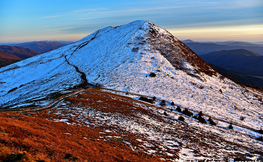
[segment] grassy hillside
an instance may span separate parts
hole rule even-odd
[[[44,112],[42,113],[32,113],[28,115],[16,113],[0,114],[0,161],[4,162],[17,161],[24,161],[31,162],[35,161],[42,162],[57,161],[55,162],[74,161],[128,161],[147,161],[151,162],[160,161],[157,156],[155,157],[151,157],[143,153],[137,151],[133,151],[129,146],[121,141],[117,140],[108,141],[100,140],[100,136],[103,136],[104,129],[84,127],[77,125],[73,125],[62,122],[56,122],[50,118],[54,118]],[[107,133],[112,136],[119,136],[115,133]],[[73,118],[68,122],[74,122]],[[131,141],[132,137],[130,137]]]
[[[116,94],[96,89],[88,89],[76,95],[67,97],[50,109],[40,112],[36,112],[12,113],[0,114],[0,147],[1,151],[0,156],[0,161],[59,161],[149,161],[172,161],[178,159],[184,160],[194,158],[203,159],[231,159],[240,161],[249,160],[250,158],[257,159],[258,155],[262,155],[262,144],[253,136],[238,132],[245,128],[240,127],[237,130],[237,123],[233,123],[234,130],[227,129],[229,123],[215,118],[208,117],[205,113],[194,111],[190,109],[178,106],[169,106],[168,102],[163,103],[156,99],[156,103],[152,104]],[[210,123],[203,122],[199,119],[206,119]],[[193,115],[186,114],[186,110]],[[211,121],[216,121],[212,126]],[[197,118],[198,113],[201,117]]]

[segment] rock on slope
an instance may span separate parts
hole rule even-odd
[[[223,78],[190,49],[164,29],[155,25],[148,21],[135,21],[128,24],[117,27],[109,27],[99,30],[75,43],[62,47],[58,49],[11,65],[0,69],[0,103],[1,107],[7,107],[12,106],[46,97],[48,94],[68,89],[80,85],[84,87],[86,83],[95,84],[100,83],[107,88],[152,96],[174,102],[182,106],[197,110],[218,118],[233,122],[239,122],[241,116],[250,118],[243,124],[258,129],[262,126],[262,99],[260,100],[262,93],[243,88],[231,81]],[[149,73],[155,73],[156,77],[151,77]]]

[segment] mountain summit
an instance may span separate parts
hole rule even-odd
[[[39,104],[37,101],[45,99],[72,88],[85,87],[98,84],[106,88],[149,96],[176,103],[179,105],[201,111],[212,116],[218,116],[225,119],[238,122],[241,115],[244,117],[248,116],[246,111],[253,109],[253,112],[260,112],[253,116],[259,116],[263,105],[258,97],[263,95],[258,92],[250,91],[225,78],[220,75],[184,44],[163,28],[159,27],[148,21],[135,21],[128,24],[116,27],[107,27],[97,31],[75,43],[60,48],[16,63],[0,69],[0,108],[26,105],[30,103]],[[248,121],[246,124],[251,124],[257,129],[262,125],[261,119],[255,117],[252,124]]]
[[[145,84],[150,85],[147,82],[158,79],[163,80],[160,82],[167,82],[161,77],[169,77],[172,81],[172,75],[176,75],[176,70],[183,70],[193,76],[204,79],[201,73],[212,75],[217,73],[203,61],[190,49],[164,29],[155,25],[148,21],[135,21],[126,25],[115,27],[109,27],[99,30],[75,43],[61,48],[9,66],[1,69],[0,76],[1,89],[0,94],[1,98],[0,103],[2,105],[8,106],[20,103],[35,98],[43,97],[52,93],[78,86],[85,86],[86,83],[94,84],[98,83],[111,88],[135,92],[142,91],[137,84]],[[151,72],[156,73],[157,77],[153,79],[146,78]],[[156,86],[151,87],[146,88],[151,89]]]

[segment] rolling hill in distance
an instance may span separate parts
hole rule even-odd
[[[10,44],[10,46],[18,46],[26,48],[29,48],[40,53],[44,53],[61,47],[67,45],[65,44],[73,43],[69,41],[60,41],[62,42],[58,41],[34,41],[32,42],[27,42],[14,44]]]
[[[256,44],[245,42],[228,41],[224,42],[196,42],[188,39],[183,41],[187,46],[193,50],[196,54],[201,55],[216,51],[227,50],[241,49],[245,49],[251,51],[252,51],[261,55],[263,55],[263,46],[260,44]]]
[[[12,43],[8,43],[8,45],[1,45],[0,48],[0,67],[6,66],[8,65],[35,55],[40,53],[44,53],[61,47],[67,44],[73,43],[70,41],[31,41],[33,42],[15,43],[17,44]]]
[[[102,161],[106,158],[117,161],[134,161],[141,157],[147,160],[157,161],[162,160],[166,161],[207,160],[262,160],[262,151],[263,103],[262,99],[263,93],[255,89],[242,86],[221,75],[186,45],[166,30],[149,21],[139,20],[127,24],[115,27],[111,26],[98,30],[76,42],[59,48],[18,62],[5,67],[0,68],[0,111],[6,112],[19,111],[28,115],[7,114],[0,117],[4,121],[0,126],[0,139],[9,150],[14,146],[23,151],[29,150],[29,154],[40,160],[47,157],[52,161],[57,159],[81,161],[85,159],[93,161],[97,158]],[[40,147],[42,155],[37,155],[35,149]],[[246,53],[244,57],[262,57],[260,56],[245,56],[257,54]],[[128,154],[118,153],[122,149]],[[44,142],[39,136],[43,134]],[[31,122],[35,117],[37,122]],[[91,147],[97,151],[87,149]],[[41,123],[44,119],[48,122]],[[16,121],[21,120],[21,125]]]
[[[0,47],[0,67],[2,67],[16,62],[22,60],[39,54],[39,53],[35,51],[28,48],[26,48],[15,46],[9,46],[3,45],[1,46]]]
[[[253,75],[258,76],[256,75],[262,76],[263,74],[263,70],[262,72],[263,66],[263,56],[260,55],[254,52],[249,51],[245,49],[238,49],[236,50],[225,50],[213,52],[203,55],[201,55],[201,58],[205,61],[209,63],[214,64],[223,68],[237,72],[242,73],[248,74],[249,75]]]

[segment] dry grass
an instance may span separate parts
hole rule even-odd
[[[51,110],[50,113],[56,115],[55,118],[67,119],[71,118],[72,124],[87,125],[87,126],[111,131],[112,132],[116,132],[123,138],[113,138],[114,135],[108,133],[108,135],[102,135],[100,136],[106,140],[113,141],[118,141],[122,143],[129,142],[135,150],[141,150],[145,152],[151,150],[155,151],[154,155],[157,155],[163,159],[170,160],[179,158],[181,147],[189,148],[193,149],[196,157],[219,158],[223,156],[225,158],[237,158],[241,156],[232,152],[234,146],[237,151],[249,150],[251,153],[262,154],[262,151],[258,150],[256,146],[247,146],[242,144],[234,143],[219,136],[218,134],[204,131],[195,127],[191,127],[187,123],[174,120],[169,117],[174,113],[170,113],[162,107],[155,106],[146,102],[137,101],[127,97],[94,89],[90,89],[82,93],[71,97],[62,102],[56,108]],[[168,148],[162,141],[152,140],[146,135],[135,130],[136,128],[132,130],[122,126],[120,123],[124,124],[131,121],[143,129],[155,132],[158,139],[157,134],[165,139],[167,134],[167,141],[172,141],[177,142],[179,146],[173,146],[173,149]],[[151,120],[162,125],[154,125],[142,118],[142,116],[146,117]],[[140,139],[145,143],[138,143],[135,138]],[[174,155],[169,157],[164,152]],[[216,143],[220,143],[223,147],[220,146]],[[223,150],[224,154],[219,153]],[[220,129],[222,131],[226,131],[228,130]],[[88,124],[84,123],[88,120]],[[165,125],[169,125],[165,129]],[[148,142],[151,146],[147,146]],[[162,151],[163,147],[166,151]],[[164,112],[169,115],[164,115]],[[111,138],[106,137],[111,135]]]
[[[0,161],[12,161],[9,159],[20,155],[20,161],[39,161],[43,160],[48,161],[145,161],[161,161],[158,159],[172,160],[180,158],[182,148],[191,148],[196,157],[202,157],[219,159],[220,158],[241,158],[242,156],[232,150],[243,152],[246,150],[254,154],[262,154],[262,150],[258,149],[258,146],[252,143],[244,145],[236,140],[229,141],[217,134],[191,126],[186,123],[172,119],[171,117],[180,115],[169,111],[162,107],[152,105],[146,102],[139,101],[123,96],[95,89],[89,89],[80,93],[67,98],[59,103],[47,112],[33,113],[31,115],[10,113],[0,114]],[[124,124],[128,122],[135,128],[126,129],[130,126]],[[176,145],[165,143],[165,141],[175,142]],[[53,122],[59,119],[65,122]],[[220,131],[229,131],[224,129],[220,129]],[[144,133],[150,130],[150,134]],[[142,130],[136,132],[137,128]],[[66,120],[70,124],[65,123]],[[148,138],[151,136],[156,138]],[[184,117],[189,120],[187,116]]]
[[[146,105],[151,106],[151,105],[144,102],[138,101],[136,99],[136,101],[128,97],[122,96],[107,92],[104,92],[100,90],[96,89],[91,89],[89,90],[88,90],[84,93],[80,94],[76,97],[71,97],[66,100],[73,104],[70,105],[72,106],[77,105],[81,105],[85,107],[91,107],[94,109],[107,113],[118,113],[127,116],[137,117],[138,116],[134,114],[146,114],[157,120],[163,121],[164,120],[157,115],[156,115],[150,110],[145,110],[144,108],[137,106],[135,106],[136,104],[137,103]]]
[[[47,118],[53,118],[45,112],[29,115],[10,113],[0,115],[0,161],[8,161],[18,155],[17,160],[20,161],[83,161],[92,161],[160,161],[158,157],[152,157],[140,152],[133,151],[126,145],[122,142],[117,140],[107,141],[99,140],[101,130],[97,128],[93,129],[92,128],[70,125],[63,122],[56,122],[47,120]]]

